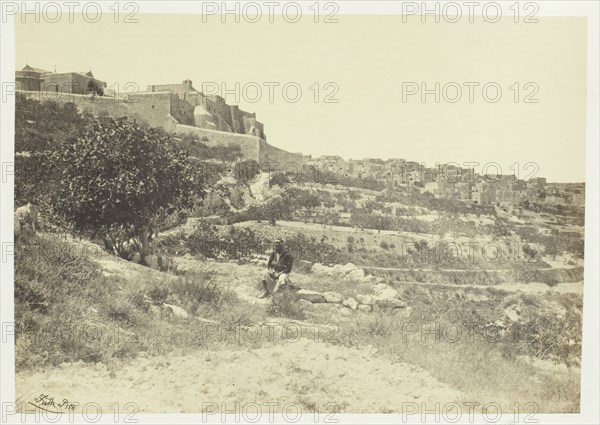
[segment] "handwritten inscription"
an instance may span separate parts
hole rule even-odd
[[[47,394],[42,393],[40,396],[34,399],[34,403],[30,402],[30,404],[36,407],[50,412],[57,413],[64,413],[69,411],[73,411],[78,403],[70,401],[66,398],[61,401],[55,401],[55,397]]]

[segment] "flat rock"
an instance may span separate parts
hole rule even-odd
[[[357,280],[359,281],[364,280],[365,277],[364,272],[362,269],[355,269],[346,274],[343,279],[345,281]]]
[[[372,309],[371,305],[362,304],[358,304],[357,309],[358,311],[367,312],[365,313],[369,313],[373,310]]]
[[[394,289],[388,285],[381,283],[374,285],[373,290],[377,299],[391,299],[395,298],[398,294],[398,292]]]
[[[322,294],[318,292],[314,291],[306,290],[300,290],[296,292],[296,296],[301,300],[305,300],[308,301],[312,303],[322,303],[326,302]]]
[[[342,305],[349,308],[353,310],[356,310],[358,305],[358,303],[354,298],[350,297],[351,298],[348,298],[342,302]]]
[[[316,263],[312,266],[311,270],[313,273],[320,274],[330,275],[331,273],[331,268],[330,268],[319,263]]]
[[[189,314],[182,308],[178,306],[167,304],[166,303],[162,305],[164,309],[173,313],[176,317],[187,318],[189,317]]]
[[[342,303],[343,301],[343,297],[340,293],[334,292],[324,292],[322,295],[326,302],[331,303]]]
[[[343,266],[341,266],[341,271],[345,274],[347,274],[355,270],[358,270],[358,267],[351,263],[348,263]]]
[[[398,308],[391,310],[392,314],[397,318],[407,318],[411,315],[412,311],[412,307],[407,307],[405,308]]]
[[[357,297],[358,303],[361,304],[371,306],[374,304],[374,300],[373,296],[369,295],[358,294]]]
[[[390,308],[394,309],[397,308],[407,308],[407,304],[403,301],[398,299],[389,298],[391,299],[388,299],[376,300],[376,304],[378,307],[385,308]]]
[[[375,284],[376,283],[377,283],[378,278],[370,274],[366,276],[365,279],[367,282]]]

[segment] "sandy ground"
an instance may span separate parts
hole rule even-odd
[[[245,350],[203,351],[193,355],[174,357],[165,356],[139,359],[117,370],[111,371],[104,365],[69,364],[53,370],[17,374],[17,402],[31,402],[42,393],[54,396],[56,400],[67,400],[80,403],[74,413],[80,412],[81,406],[91,402],[98,403],[104,412],[110,412],[112,403],[134,403],[141,413],[185,413],[209,411],[225,402],[228,408],[242,410],[256,403],[266,412],[270,404],[274,411],[281,411],[288,402],[305,413],[312,411],[329,412],[400,412],[404,403],[454,402],[462,398],[459,392],[438,382],[422,369],[402,363],[392,363],[375,355],[372,349],[350,349],[303,338],[276,343],[269,343],[257,349]]]

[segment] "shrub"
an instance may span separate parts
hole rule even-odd
[[[283,290],[274,294],[271,300],[271,303],[268,309],[269,314],[278,317],[283,317],[300,320],[304,320],[306,317],[305,310],[299,305],[298,300],[293,291],[284,288]]]
[[[203,221],[200,228],[199,228],[187,238],[185,243],[191,254],[194,255],[201,254],[208,258],[239,259],[247,258],[257,253],[261,253],[265,250],[265,245],[257,236],[253,230],[245,227],[239,228],[231,226],[227,233],[218,232],[217,228]]]
[[[195,315],[201,305],[205,305],[217,308],[229,303],[233,303],[236,299],[235,294],[228,288],[219,285],[213,279],[213,274],[209,273],[182,277],[170,285],[169,290],[170,296],[175,297],[179,303],[191,313]]]

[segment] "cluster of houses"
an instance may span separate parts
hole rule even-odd
[[[316,158],[306,158],[304,167],[318,167],[332,171],[340,175],[358,178],[371,178],[395,187],[402,186],[414,186],[431,193],[437,197],[461,200],[467,202],[472,202],[482,205],[492,205],[508,209],[525,205],[546,204],[569,206],[585,206],[584,189],[574,190],[547,183],[545,178],[537,177],[526,180],[519,179],[514,175],[500,175],[497,169],[490,167],[490,172],[483,175],[476,173],[474,168],[463,168],[453,164],[438,164],[434,167],[428,167],[424,164],[397,158],[385,160],[379,159],[345,160],[338,156],[323,156]]]

